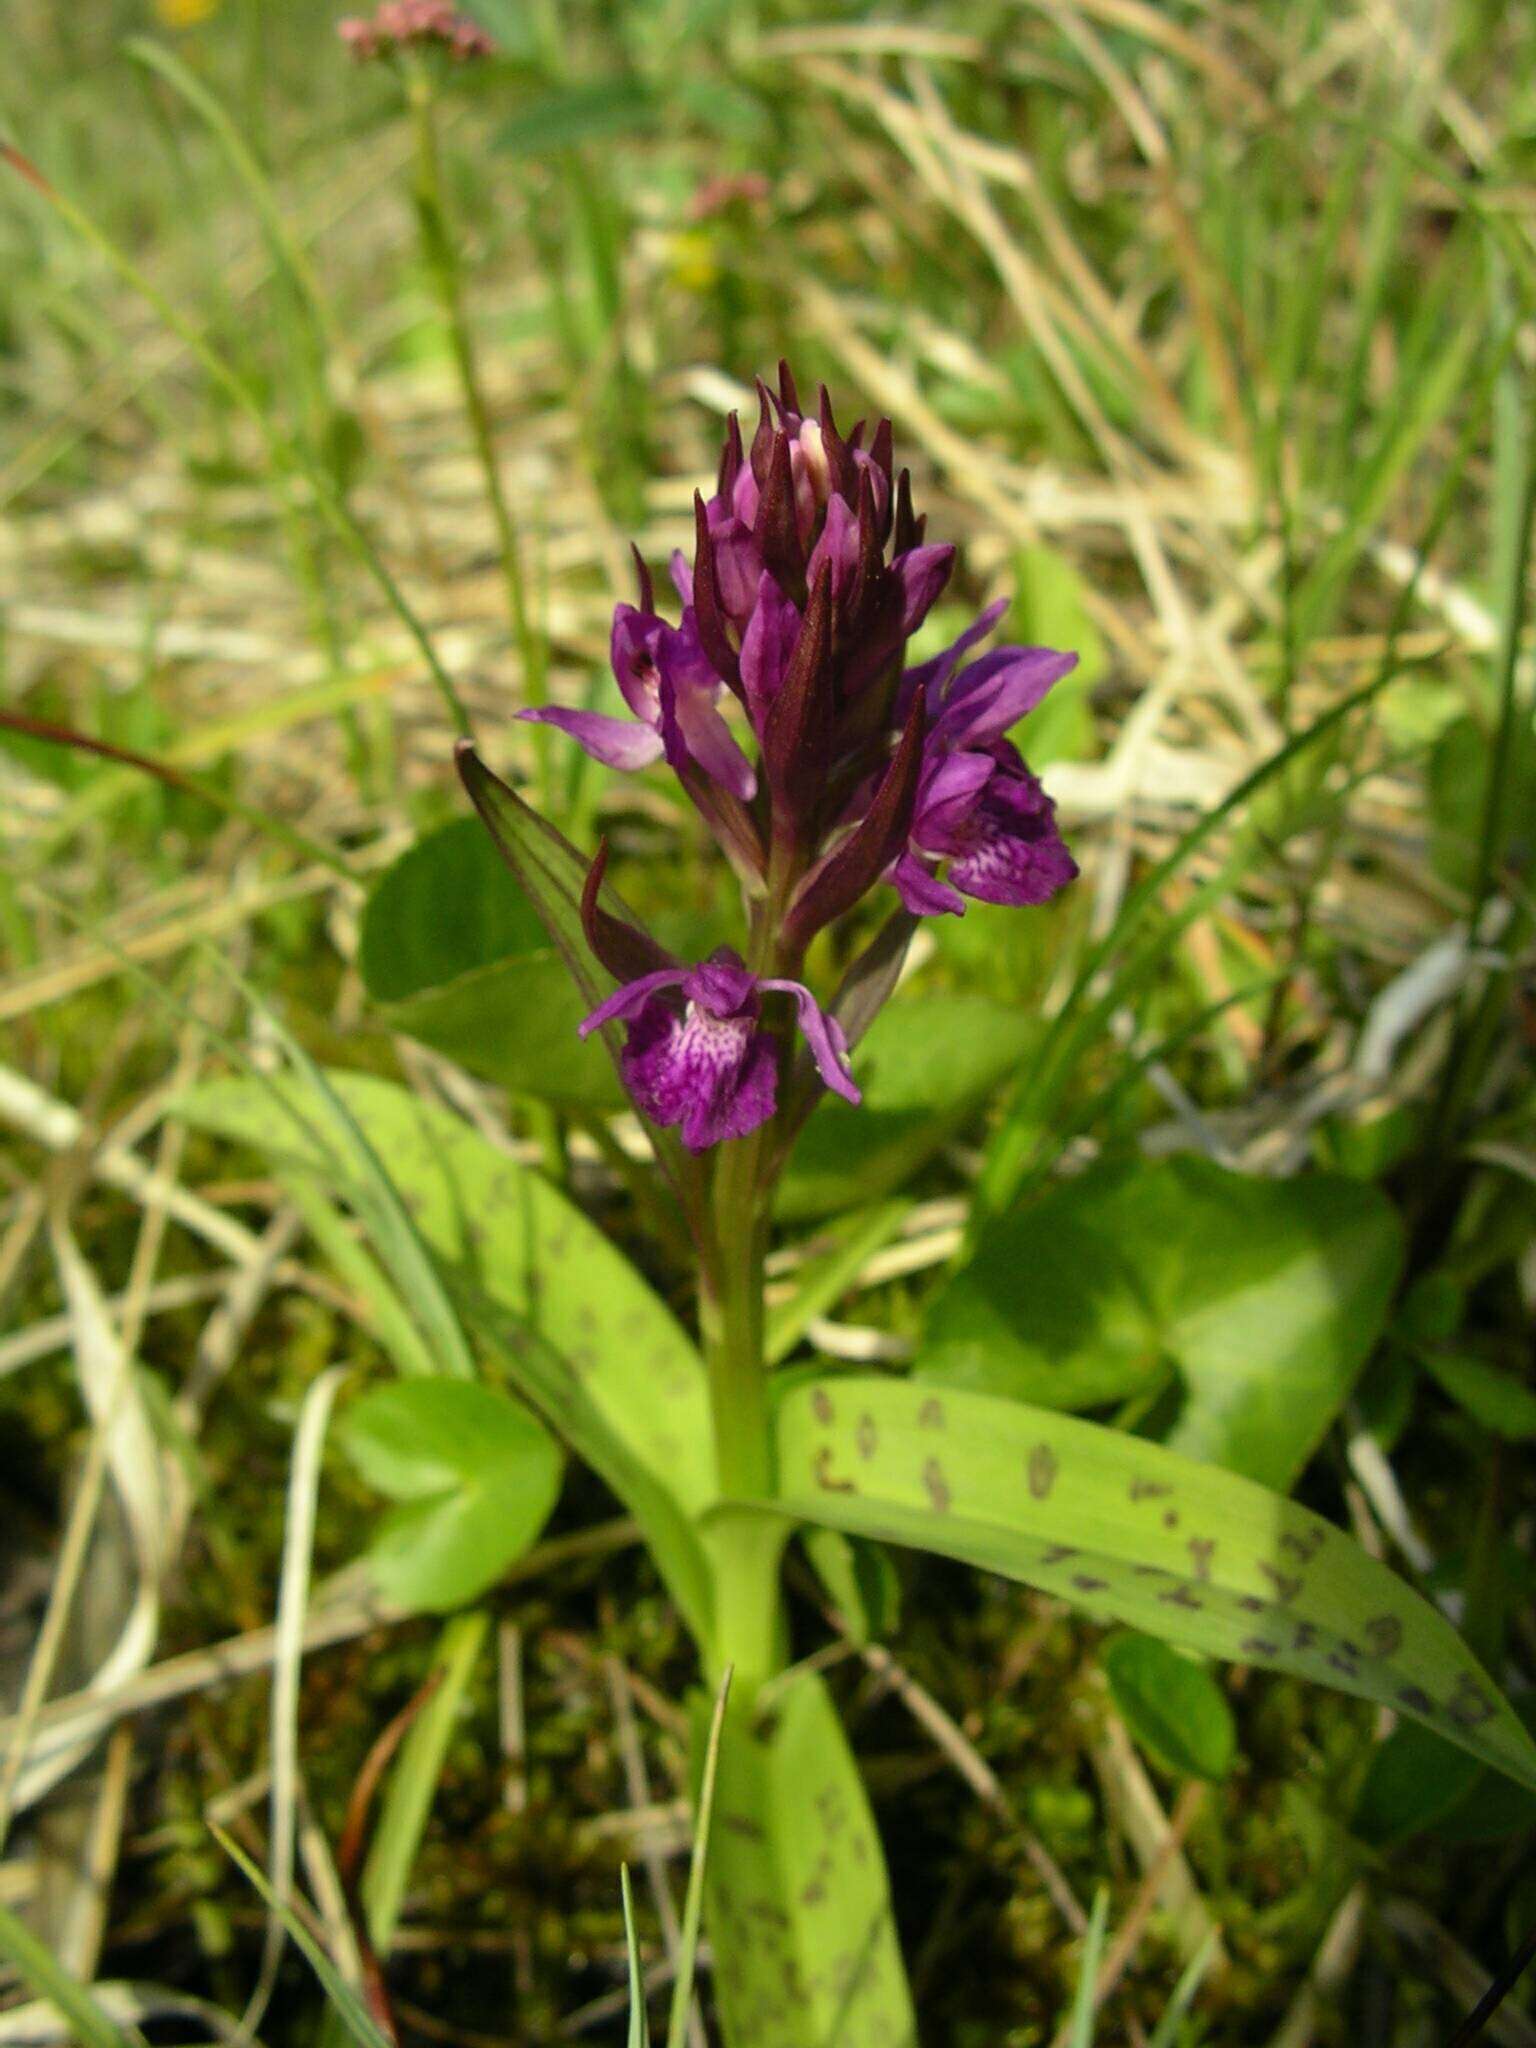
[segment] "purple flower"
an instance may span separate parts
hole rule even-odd
[[[887,873],[907,909],[917,916],[964,912],[964,897],[1012,905],[1043,904],[1079,872],[1055,825],[1054,806],[1005,734],[1077,663],[1077,655],[1038,647],[1003,646],[959,669],[960,658],[990,631],[1007,607],[1001,600],[984,611],[943,653],[905,673],[898,701],[909,709],[921,695],[928,713],[924,763],[906,849]],[[945,879],[938,879],[927,862],[949,859]]]
[[[840,691],[850,696],[893,664],[942,591],[953,568],[954,547],[924,544],[901,487],[905,515],[895,519],[890,424],[884,421],[867,451],[861,424],[845,439],[839,434],[824,390],[817,419],[801,415],[792,381],[783,367],[776,399],[760,386],[760,423],[749,452],[733,419],[721,462],[716,495],[698,504],[696,562],[674,562],[674,578],[690,603],[702,585],[701,630],[712,660],[727,681],[739,682],[756,725],[788,662],[807,594],[827,567],[847,652]]]
[[[1056,826],[1054,805],[1010,741],[995,738],[984,749],[936,756],[925,766],[907,848],[889,872],[906,908],[917,915],[964,912],[964,897],[1017,907],[1044,904],[1077,875],[1078,869]],[[944,880],[939,880],[919,856],[949,860]]]
[[[543,706],[517,715],[561,729],[608,766],[633,771],[665,758],[750,893],[768,876],[771,849],[792,878],[818,873],[859,819],[850,799],[883,788],[895,737],[913,725],[914,693],[902,694],[902,655],[953,572],[954,548],[925,543],[923,521],[913,513],[908,473],[895,471],[890,421],[840,434],[824,388],[814,416],[803,412],[792,376],[782,363],[776,393],[759,384],[760,415],[749,446],[732,415],[711,498],[696,495],[694,555],[674,554],[670,569],[683,609],[676,628],[657,615],[649,571],[639,559],[640,605],[620,604],[614,614],[612,667],[630,716]],[[861,893],[905,842],[921,757],[913,751],[898,786],[908,810],[881,820],[858,846]],[[738,698],[746,728],[722,716],[724,689]],[[847,907],[846,860],[826,900]],[[927,723],[940,678],[915,711]],[[801,943],[815,934],[808,911],[796,929]],[[749,739],[758,743],[755,763],[742,749]]]
[[[752,1132],[775,1114],[779,1054],[774,1039],[761,1025],[762,996],[773,991],[794,996],[800,1026],[824,1083],[854,1104],[861,1098],[848,1073],[846,1040],[836,1020],[826,1015],[802,982],[754,976],[731,949],[722,947],[696,967],[672,966],[645,973],[617,990],[579,1026],[583,1038],[614,1019],[626,1019],[630,1030],[620,1063],[625,1084],[642,1112],[659,1126],[679,1126],[684,1144],[694,1153]]]
[[[961,656],[990,632],[1007,608],[1007,600],[998,600],[981,614],[944,652],[904,674],[899,702],[906,710],[920,690],[927,701],[929,746],[936,752],[989,743],[1003,736],[1041,702],[1052,686],[1077,666],[1078,655],[1040,647],[1004,646],[992,650],[956,673]]]
[[[1077,872],[1056,828],[1053,806],[1006,736],[1077,659],[1048,648],[1006,646],[975,654],[1006,608],[993,604],[937,656],[906,670],[906,648],[950,580],[955,550],[928,542],[912,503],[909,472],[896,469],[890,420],[840,433],[825,387],[808,414],[782,362],[776,392],[759,383],[759,418],[749,442],[731,415],[711,497],[694,494],[694,550],[670,561],[682,614],[676,627],[658,614],[650,573],[638,554],[639,602],[615,607],[612,667],[628,715],[540,706],[518,716],[558,727],[608,766],[631,771],[665,759],[744,887],[756,957],[794,975],[818,934],[848,914],[882,878],[894,884],[909,914],[963,913],[966,898],[1021,904],[1044,903]],[[658,958],[613,969],[623,988],[598,1015],[632,1020],[625,1070],[642,1105],[662,1123],[683,1123],[690,1145],[755,1127],[772,1113],[778,1065],[758,1016],[764,990],[730,954],[694,970]],[[843,1071],[830,1030],[799,983],[788,983],[829,1086]]]
[[[524,721],[551,724],[571,736],[588,754],[616,770],[637,770],[665,756],[676,765],[689,758],[730,792],[746,801],[755,793],[756,775],[716,706],[723,686],[701,651],[692,610],[686,608],[679,628],[644,610],[623,602],[615,610],[611,639],[612,670],[633,718],[553,706],[526,708],[516,715]]]
[[[803,616],[766,571],[759,578],[757,594],[743,637],[740,652],[740,674],[746,706],[755,728],[761,732],[769,709],[781,685],[800,632]]]

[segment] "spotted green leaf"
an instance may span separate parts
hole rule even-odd
[[[785,1392],[778,1413],[780,1500],[799,1518],[948,1555],[1034,1585],[1103,1619],[1116,1619],[1179,1646],[1292,1674],[1393,1707],[1527,1785],[1536,1786],[1536,1745],[1455,1631],[1428,1603],[1324,1519],[1245,1479],[1129,1435],[997,1397],[852,1374],[802,1382]]]
[[[516,1387],[639,1515],[675,1593],[695,1624],[702,1624],[702,1565],[685,1520],[716,1495],[703,1364],[686,1333],[617,1249],[546,1180],[522,1167],[453,1114],[388,1081],[334,1071],[327,1078],[386,1169],[421,1237],[447,1273],[455,1308]],[[285,1116],[270,1088],[239,1078],[206,1083],[181,1098],[178,1111],[192,1122],[253,1146],[286,1170],[306,1169],[328,1179],[331,1193],[346,1196],[307,1119]],[[276,1083],[303,1109],[303,1082]]]
[[[884,1861],[867,1798],[836,1709],[818,1675],[801,1672],[762,1717],[745,1694],[729,1703],[721,1742],[706,1882],[706,1913],[716,1959],[715,1978],[727,2039],[757,2048],[837,2048],[840,2043],[879,2042],[882,2048],[914,2048],[915,2024],[891,1911]]]

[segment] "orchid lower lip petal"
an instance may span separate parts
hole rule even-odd
[[[617,1020],[630,1027],[620,1069],[642,1113],[662,1127],[678,1127],[685,1145],[694,1150],[750,1133],[773,1116],[776,1106],[780,1048],[763,1020],[763,997],[781,993],[793,999],[798,1023],[822,1082],[853,1104],[862,1098],[850,1074],[844,1034],[802,981],[755,975],[731,949],[723,948],[696,966],[658,969],[620,987],[582,1022],[583,1036]]]

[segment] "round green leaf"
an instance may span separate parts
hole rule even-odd
[[[563,1461],[558,1447],[532,1413],[510,1397],[472,1382],[444,1379],[412,1379],[376,1388],[361,1398],[343,1420],[340,1439],[355,1468],[373,1487],[402,1504],[387,1519],[369,1554],[377,1582],[387,1596],[407,1608],[443,1611],[465,1604],[487,1589],[539,1535],[559,1493]]]
[[[1139,1393],[1170,1359],[1183,1381],[1183,1403],[1166,1441],[1177,1449],[1283,1489],[1290,1487],[1347,1396],[1382,1328],[1403,1252],[1398,1215],[1377,1190],[1342,1176],[1314,1174],[1283,1182],[1245,1176],[1187,1156],[1103,1164],[994,1226],[929,1311],[922,1377],[1063,1409],[1089,1406]]]
[[[1166,1767],[1177,1774],[1215,1781],[1228,1776],[1235,1756],[1236,1732],[1229,1704],[1210,1671],[1161,1641],[1136,1632],[1114,1636],[1104,1647],[1101,1659],[1117,1708],[1132,1734]]]

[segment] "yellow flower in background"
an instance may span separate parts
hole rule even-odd
[[[720,266],[714,235],[699,228],[675,232],[670,238],[668,248],[670,276],[674,285],[688,292],[702,293],[713,287],[719,278]]]
[[[178,30],[191,28],[210,18],[217,10],[221,0],[153,0],[153,11],[162,26]]]

